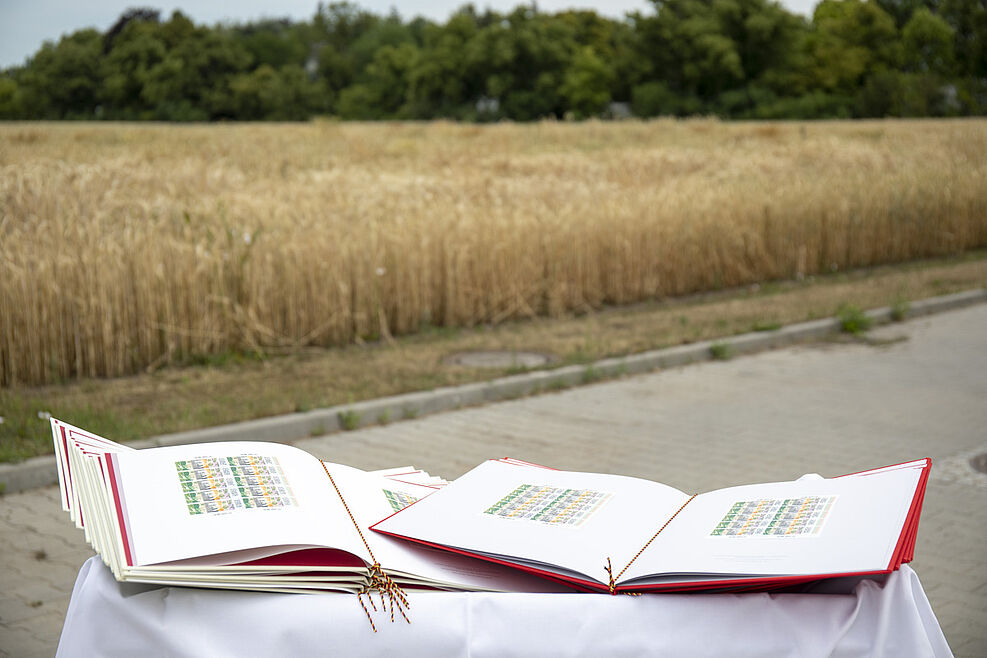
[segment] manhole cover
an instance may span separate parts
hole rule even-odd
[[[473,351],[454,354],[443,360],[447,364],[478,368],[532,368],[547,364],[552,360],[550,356],[534,352],[508,351]]]
[[[969,462],[972,467],[978,472],[987,474],[987,453],[983,453],[970,458]]]

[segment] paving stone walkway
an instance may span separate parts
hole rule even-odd
[[[830,476],[926,456],[934,460],[913,566],[921,579],[955,655],[973,658],[987,655],[987,477],[970,469],[968,458],[987,451],[987,304],[876,329],[874,338],[903,338],[880,345],[824,343],[701,364],[394,424],[300,441],[295,444],[321,457],[367,469],[412,464],[452,479],[488,457],[512,456],[565,469],[619,473],[654,479],[691,492],[738,484],[795,478],[808,471]],[[53,655],[76,572],[91,552],[61,511],[55,487],[0,497],[0,655],[47,656]]]

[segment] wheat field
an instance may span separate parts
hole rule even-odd
[[[952,253],[987,245],[987,120],[788,123],[722,123],[711,120],[467,125],[450,123],[153,125],[0,123],[0,386],[36,385],[76,378],[119,376],[228,351],[283,351],[305,346],[332,346],[414,332],[428,326],[467,326],[541,315],[553,316],[691,292]]]

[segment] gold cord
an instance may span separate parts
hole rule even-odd
[[[609,577],[609,592],[612,596],[616,594],[616,583],[632,564],[648,547],[657,537],[685,507],[695,498],[697,494],[693,494],[658,530],[638,552],[634,556],[614,578],[611,563],[609,556],[607,559],[607,563],[604,568]],[[627,594],[640,595],[640,593],[629,593]]]
[[[377,630],[370,613],[363,601],[363,595],[367,595],[368,600],[375,613],[377,609],[371,594],[376,591],[380,595],[382,611],[389,606],[391,623],[394,621],[394,612],[395,608],[410,625],[410,620],[405,612],[405,608],[410,608],[410,604],[403,590],[386,574],[377,560],[363,534],[361,529],[324,462],[320,462],[364,544],[373,562],[368,573],[368,584],[361,590],[357,594],[360,604],[367,616],[372,628],[376,634]]]

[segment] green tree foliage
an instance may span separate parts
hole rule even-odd
[[[610,89],[614,76],[613,71],[591,46],[585,46],[574,55],[564,74],[560,92],[570,111],[577,117],[584,117],[600,115],[612,100]]]
[[[227,32],[192,26],[186,17],[176,11],[169,22],[161,26],[165,36],[172,44],[164,58],[147,72],[142,91],[142,98],[153,107],[157,118],[169,120],[235,118],[238,112],[233,104],[229,85],[232,77],[247,68],[251,58],[245,47]]]
[[[823,90],[832,93],[851,95],[860,87],[869,76],[894,68],[900,58],[900,44],[894,20],[875,3],[861,0],[823,0],[816,8],[814,15],[814,30],[808,41],[812,70],[811,76]]]
[[[915,12],[921,9],[925,9],[935,11],[940,3],[940,0],[876,0],[875,4],[879,6],[883,11],[893,18],[898,29],[902,29]]]
[[[500,116],[518,120],[532,120],[550,116],[561,117],[566,109],[560,88],[575,47],[573,26],[568,22],[557,20],[530,7],[519,7],[498,22],[489,26],[478,35],[478,49],[472,58],[480,64],[477,69],[484,82],[483,89],[485,96],[498,100]]]
[[[249,73],[241,73],[232,77],[229,84],[230,92],[230,105],[237,113],[236,118],[248,120],[305,120],[315,112],[325,109],[320,105],[324,98],[321,86],[316,82],[310,80],[301,66],[290,64],[284,65],[279,70],[268,64],[263,64]]]
[[[953,83],[957,91],[957,100],[962,114],[982,114],[987,112],[987,5],[983,1],[969,0],[942,0],[939,14],[955,31],[954,55],[956,64],[955,76]]]
[[[257,22],[233,28],[234,36],[243,46],[252,58],[252,64],[258,68],[265,65],[277,69],[287,66],[304,67],[309,55],[308,41],[310,36],[305,26],[295,25],[286,19],[258,21]]]
[[[954,46],[955,36],[954,31],[945,20],[933,14],[926,8],[922,7],[912,15],[902,30],[902,40],[904,55],[904,63],[909,70],[936,73],[945,77],[952,72],[954,65]]]
[[[789,13],[775,0],[651,0],[652,9],[613,20],[591,11],[540,12],[532,2],[504,13],[464,5],[443,22],[372,13],[351,2],[320,3],[310,21],[267,19],[236,25],[198,26],[178,11],[164,21],[156,8],[128,9],[107,31],[81,30],[47,43],[22,66],[0,71],[0,119],[303,120],[320,113],[361,120],[393,119],[526,120],[607,116],[612,103],[627,103],[637,116],[713,114],[741,118],[800,118],[969,115],[987,112],[987,4],[982,0],[821,0],[810,20]]]
[[[482,65],[471,48],[480,30],[478,17],[471,7],[453,15],[445,25],[426,24],[422,29],[422,48],[414,52],[408,51],[408,56],[413,58],[408,69],[406,113],[417,118],[431,118],[439,116],[468,117],[471,110],[470,101],[483,94]]]
[[[22,98],[23,94],[17,82],[12,77],[0,77],[0,118],[9,117],[19,117],[24,116],[28,113],[22,107]]]
[[[717,111],[727,116],[744,116],[749,114],[755,105],[789,93],[796,82],[797,47],[805,30],[804,22],[769,0],[653,0],[656,10],[654,16],[638,16],[636,20],[641,34],[642,55],[650,64],[648,75],[634,95],[634,104],[640,108],[650,107],[649,113],[689,114],[698,111]]]
[[[102,37],[96,30],[81,30],[61,38],[57,44],[46,42],[16,80],[19,97],[18,102],[24,113],[33,118],[54,119],[93,117],[99,104],[99,93],[103,82],[99,65],[102,51]]]
[[[404,109],[408,99],[408,73],[417,56],[417,49],[411,44],[405,43],[397,46],[386,45],[377,50],[373,60],[367,67],[359,82],[344,89],[341,94],[337,106],[340,116],[347,119],[365,119],[406,118]]]
[[[142,95],[149,71],[158,66],[165,58],[168,50],[160,32],[160,27],[156,17],[137,17],[129,20],[117,30],[108,34],[105,43],[105,53],[102,59],[103,85],[101,100],[110,118],[137,118],[149,116],[153,108]]]
[[[686,105],[687,101],[670,90],[666,83],[658,81],[650,81],[638,85],[633,88],[631,106],[635,115],[642,117],[671,116],[690,113]],[[693,99],[694,107],[698,112],[699,104],[697,99]]]
[[[321,3],[314,19],[313,31],[318,55],[318,73],[324,80],[331,93],[335,95],[351,85],[373,58],[374,39],[363,38],[381,21],[378,17],[349,2],[337,2],[324,7]]]

